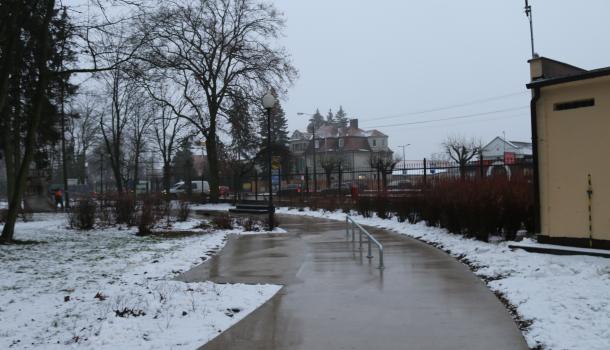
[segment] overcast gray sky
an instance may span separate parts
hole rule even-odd
[[[406,159],[419,159],[439,151],[442,140],[450,133],[480,137],[483,143],[504,132],[509,140],[530,140],[527,82],[529,78],[527,59],[531,57],[528,23],[523,11],[524,0],[424,0],[420,1],[386,0],[371,1],[357,0],[275,0],[276,6],[284,13],[287,20],[286,36],[282,42],[292,54],[295,66],[300,70],[300,78],[290,90],[284,105],[291,130],[306,128],[306,117],[297,116],[297,112],[314,112],[317,107],[324,114],[331,108],[335,111],[341,104],[351,117],[359,118],[362,129],[375,128],[389,135],[390,145],[396,152],[403,153],[397,146],[409,143]],[[530,0],[533,7],[536,51],[541,55],[588,69],[610,66],[610,0]],[[462,107],[415,115],[411,113],[471,102],[498,96],[506,97]],[[396,125],[407,123],[484,113],[502,111],[474,117],[422,124]]]

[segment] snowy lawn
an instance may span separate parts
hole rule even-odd
[[[0,282],[0,349],[33,349],[87,348],[94,349],[196,349],[244,317],[274,295],[282,287],[275,285],[216,284],[210,282],[198,283],[185,283],[172,280],[176,275],[207,259],[224,245],[228,234],[241,233],[241,230],[204,232],[172,238],[155,236],[141,237],[135,236],[135,229],[113,229],[95,230],[87,233],[66,229],[67,223],[63,214],[34,214],[34,221],[16,224],[16,239],[43,242],[35,244],[0,246],[0,263],[2,267]],[[174,225],[174,229],[189,230],[199,223],[192,219],[186,222]]]
[[[466,262],[472,267],[476,274],[486,281],[490,289],[501,295],[514,307],[523,324],[528,325],[523,331],[529,346],[552,350],[610,350],[610,259],[586,256],[561,256],[531,253],[520,250],[512,251],[506,242],[496,243],[486,243],[451,234],[444,229],[429,227],[422,223],[417,224],[399,223],[396,219],[384,220],[377,218],[365,218],[358,215],[353,216],[361,224],[387,229],[410,236],[435,245]],[[300,215],[345,221],[345,214],[338,212],[331,213],[327,212],[279,208],[276,213],[283,214]]]

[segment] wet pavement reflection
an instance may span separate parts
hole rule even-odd
[[[360,251],[358,243],[346,240],[344,223],[333,221],[293,216],[281,216],[281,227],[287,230],[287,234],[256,235],[232,237],[219,255],[182,275],[180,279],[187,281],[202,281],[281,284],[285,287],[260,308],[201,348],[206,350],[221,349],[419,349],[513,350],[528,349],[519,331],[504,307],[482,282],[463,265],[435,248],[409,238],[377,229],[369,230],[384,246],[386,269],[377,269],[378,252],[373,248],[373,259],[367,259],[366,245]]]

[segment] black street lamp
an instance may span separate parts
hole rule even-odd
[[[274,211],[272,191],[272,162],[271,139],[271,115],[272,109],[276,103],[276,99],[274,95],[269,91],[263,96],[262,101],[263,106],[267,111],[267,136],[268,170],[268,176],[269,200],[268,204],[269,220],[269,231],[273,230],[274,222]]]

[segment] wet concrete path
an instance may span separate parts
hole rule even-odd
[[[292,216],[282,216],[279,221],[288,234],[259,235],[232,237],[219,255],[182,275],[181,279],[187,281],[203,281],[283,284],[284,288],[257,310],[207,344],[201,349],[309,349],[392,349],[443,350],[447,349],[484,350],[513,350],[528,349],[519,331],[504,307],[482,282],[463,265],[435,248],[409,238],[377,229],[369,230],[385,247],[386,269],[377,270],[378,254],[374,249],[372,261],[366,258],[366,248],[362,253],[358,248],[358,244],[345,240],[345,223],[333,221]]]

